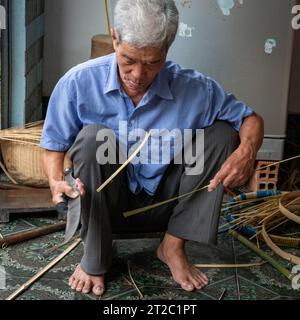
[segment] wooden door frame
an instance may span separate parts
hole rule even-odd
[[[9,13],[10,11],[9,0],[0,0],[0,4],[6,9],[6,29],[1,31],[0,43],[1,57],[0,64],[1,62],[1,86],[0,91],[1,89],[0,102],[0,129],[8,128],[9,124],[9,118],[8,114],[9,106],[9,100],[10,74],[9,70],[10,66],[10,50],[9,46],[10,30],[10,17]]]

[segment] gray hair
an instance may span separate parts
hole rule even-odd
[[[179,18],[178,10],[175,4],[174,0],[119,0],[116,5],[114,15],[114,30],[115,30],[118,42],[124,41],[138,48],[151,47],[165,47],[169,49],[175,39],[178,28]]]

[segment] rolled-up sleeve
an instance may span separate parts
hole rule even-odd
[[[215,117],[215,120],[219,120],[229,122],[236,131],[239,131],[245,118],[254,114],[254,112],[251,108],[241,101],[235,98],[233,94],[225,92],[223,88],[214,80],[209,78],[208,81],[208,87],[210,98],[210,103],[209,112],[213,114],[209,115]]]
[[[53,151],[63,152],[68,150],[75,140],[78,133],[82,129],[82,124],[78,116],[76,91],[75,80],[62,78],[56,86],[51,96],[48,107],[47,114],[44,125],[40,145],[41,148]]]

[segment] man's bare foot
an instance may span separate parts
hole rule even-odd
[[[184,249],[185,240],[166,234],[164,238],[157,251],[157,255],[160,260],[166,264],[167,264],[172,274],[174,280],[186,291],[190,292],[196,289],[201,289],[208,284],[208,279],[206,275],[199,270],[194,266],[189,263]]]
[[[93,276],[89,275],[83,271],[80,265],[78,265],[75,271],[69,280],[69,285],[72,289],[85,294],[89,293],[91,290],[95,295],[99,296],[103,295],[105,290],[104,279],[104,275],[98,276]]]

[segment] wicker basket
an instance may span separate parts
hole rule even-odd
[[[48,180],[46,176],[43,171],[42,166],[41,158],[42,150],[38,146],[25,144],[21,142],[9,141],[3,141],[2,139],[1,144],[2,155],[4,163],[8,172],[16,182],[24,185],[38,187],[48,187]]]
[[[42,150],[38,145],[42,128],[42,124],[38,123],[34,123],[27,128],[13,128],[0,131],[0,142],[3,161],[7,171],[12,178],[17,182],[23,185],[38,187],[49,187],[47,176],[43,173],[41,157],[42,155]]]

